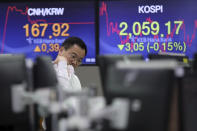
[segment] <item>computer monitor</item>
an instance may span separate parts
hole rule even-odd
[[[162,61],[156,62],[134,61],[129,63],[123,62],[119,62],[115,65],[111,65],[109,69],[108,67],[105,83],[106,98],[109,103],[115,98],[122,97],[130,99],[130,111],[128,125],[127,129],[123,131],[167,131],[168,127],[168,123],[170,107],[171,94],[173,89],[174,81],[174,69],[176,66],[175,62]]]
[[[192,72],[192,73],[189,74],[189,73],[185,76],[184,77],[182,81],[182,87],[183,85],[182,92],[182,114],[183,118],[182,120],[184,124],[183,128],[185,128],[182,130],[189,131],[195,131],[197,128],[196,122],[197,120],[197,111],[196,113],[197,107],[197,102],[196,104],[197,98],[197,94],[196,96],[197,90],[196,86],[197,84],[197,74],[196,72]]]
[[[197,1],[195,0],[100,0],[99,13],[99,55],[110,54],[142,54],[146,59],[149,53],[159,54],[160,53],[169,53],[173,54],[186,55],[189,59],[193,59],[193,54],[197,52],[197,39],[196,35],[197,23],[197,15],[193,12],[197,12],[197,7],[196,9]]]
[[[54,88],[54,90],[57,84],[57,78],[55,70],[52,63],[52,59],[48,56],[38,56],[36,59],[36,60],[33,67],[33,81],[34,89],[43,88]]]
[[[183,130],[188,131],[195,131],[197,128],[196,122],[197,120],[197,111],[196,113],[197,107],[197,87],[196,89],[197,81],[197,54],[195,54],[194,57],[192,65],[192,71],[188,72],[184,77],[182,81],[182,91],[181,89],[182,95],[182,107],[181,105],[183,119],[182,120],[184,124],[183,129]]]
[[[25,57],[22,55],[0,55],[0,101],[0,107],[1,105],[0,112],[0,130],[3,131],[31,131],[30,123],[29,112],[28,110],[23,111],[25,112],[18,113],[14,113],[12,109],[12,101],[11,86],[14,84],[19,84],[26,83],[27,81],[27,74],[26,70]]]
[[[46,56],[38,56],[35,61],[34,63],[33,70],[33,85],[34,91],[45,88],[45,89],[47,88],[56,91],[58,89],[57,86],[57,78],[55,70],[53,66],[52,60],[50,56],[44,55]],[[45,119],[45,123],[48,131],[50,131],[52,130],[51,125],[52,125],[51,120],[51,115],[43,116],[43,115],[39,109],[40,107],[37,105],[34,106],[35,118],[35,125],[36,129],[40,129],[41,126],[43,121],[42,119]],[[48,111],[44,112],[42,113],[48,113],[46,112]],[[58,94],[57,97],[59,96]]]
[[[105,78],[106,74],[106,73],[108,69],[108,68],[110,65],[114,65],[117,61],[122,60],[142,60],[144,59],[142,55],[99,55],[96,60],[99,67],[100,76],[101,78],[102,88],[103,86],[103,92],[105,96],[105,84],[106,82],[105,83],[106,76]]]

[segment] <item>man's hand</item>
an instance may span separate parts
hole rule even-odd
[[[54,62],[56,64],[60,63],[58,62],[61,61],[67,61],[67,59],[63,56],[58,55]]]

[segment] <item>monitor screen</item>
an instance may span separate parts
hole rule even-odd
[[[11,3],[5,2],[0,4],[0,22],[1,20],[0,29],[0,50],[1,54],[25,54],[27,58],[35,60],[36,56],[45,55],[49,55],[53,61],[56,57],[60,46],[67,37],[72,36],[76,36],[81,38],[85,42],[87,46],[88,52],[82,64],[95,64],[96,49],[95,48],[95,1],[60,1],[58,2],[29,2],[27,3],[23,2]]]
[[[170,106],[171,93],[173,89],[174,74],[173,70],[166,66],[157,68],[154,68],[160,66],[157,63],[153,64],[140,61],[141,62],[134,62],[133,61],[131,65],[123,67],[128,64],[124,63],[122,67],[112,65],[110,68],[108,68],[105,84],[106,98],[109,102],[116,98],[122,97],[130,99],[130,112],[127,130],[123,131],[167,131],[168,127],[169,112]],[[137,65],[134,67],[133,65]]]
[[[30,131],[32,126],[30,126],[30,115],[29,108],[25,108],[25,110],[23,112],[17,113],[13,111],[13,106],[12,106],[14,101],[12,99],[13,96],[12,91],[12,86],[16,84],[20,84],[27,83],[27,70],[26,66],[25,57],[22,55],[0,55],[0,90],[1,88],[0,97],[0,106],[1,104],[0,113],[0,130],[3,131]],[[29,90],[29,86],[28,85],[26,89]]]
[[[197,24],[197,16],[195,12],[197,12],[197,7],[196,9],[197,1],[195,0],[135,0],[101,0],[99,4],[99,41],[99,54],[103,55],[106,54],[142,54],[146,59],[148,56],[148,54],[164,54],[186,56],[190,59],[193,59],[193,55],[197,50],[197,40],[196,36]]]
[[[33,67],[33,82],[34,88],[35,90],[39,88],[55,88],[57,84],[57,78],[55,70],[51,61],[51,58],[48,56],[39,56],[38,58],[37,56],[35,63]]]
[[[196,68],[194,68],[193,72],[190,72],[185,75],[182,81],[182,107],[181,105],[182,112],[181,112],[183,117],[182,122],[185,124],[182,124],[185,130],[189,131],[193,131],[197,129],[197,124],[194,122],[197,121],[197,114],[196,109],[197,111],[197,105],[196,100],[197,102],[197,97],[196,92],[197,94],[197,89],[196,87],[197,83],[196,78],[197,80],[197,75]]]
[[[142,60],[144,59],[142,55],[99,55],[98,57],[97,55],[97,60],[96,60],[99,67],[100,76],[103,89],[104,96],[106,92],[104,87],[107,87],[105,86],[106,82],[107,71],[111,65],[115,65],[118,61],[124,61],[122,60],[131,61]]]

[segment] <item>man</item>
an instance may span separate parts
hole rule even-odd
[[[66,90],[77,91],[81,90],[81,86],[80,82],[78,78],[74,73],[74,69],[78,67],[81,63],[83,58],[86,56],[87,52],[87,48],[84,42],[84,41],[77,37],[68,37],[63,43],[60,49],[57,57],[54,62],[54,67],[56,71],[59,83],[63,90]]]
[[[86,56],[87,52],[87,48],[84,42],[84,41],[77,37],[69,37],[63,42],[60,49],[59,50],[58,55],[54,61],[53,60],[55,70],[57,75],[59,85],[58,87],[58,91],[60,100],[63,100],[64,98],[64,92],[71,91],[79,91],[81,90],[81,86],[80,82],[78,78],[74,73],[74,69],[78,67],[82,62],[82,59]],[[42,117],[40,122],[41,124],[42,130],[46,130],[46,126],[44,121]]]

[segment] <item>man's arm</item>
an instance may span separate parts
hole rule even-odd
[[[66,59],[60,59],[54,66],[57,76],[59,84],[62,88],[62,91],[67,90],[76,91],[81,90],[81,86],[80,82],[78,78],[74,73],[74,69],[71,65],[67,65],[67,63]]]

